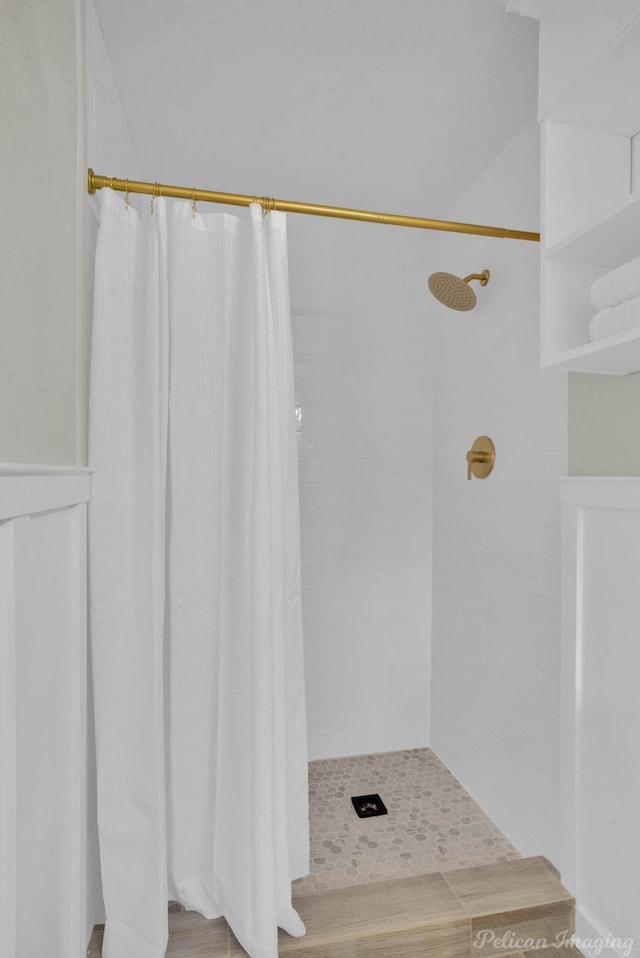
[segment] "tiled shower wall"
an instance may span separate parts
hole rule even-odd
[[[432,747],[522,854],[545,854],[558,864],[558,824],[561,510],[558,477],[566,473],[566,373],[539,368],[539,247],[533,243],[454,235],[440,238],[436,268],[464,275],[488,267],[493,275],[487,289],[478,289],[478,307],[467,315],[437,307],[436,460],[434,475],[434,574]],[[448,218],[535,230],[538,223],[538,129],[534,120],[510,143],[448,211]],[[494,472],[485,480],[466,481],[465,453],[477,435],[485,433],[494,439],[497,457]]]
[[[428,661],[430,617],[433,367],[433,324],[428,319],[425,287],[434,239],[418,231],[316,218],[290,217],[288,227],[297,394],[302,413],[299,443],[303,577],[303,603],[310,759],[420,747],[429,742]]]

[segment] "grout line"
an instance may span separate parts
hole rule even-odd
[[[471,917],[467,911],[466,907],[460,899],[455,890],[448,881],[447,877],[447,873],[441,871],[441,876],[446,882],[447,886],[454,896],[459,905],[463,908],[464,914],[468,917],[471,923]],[[458,869],[453,869],[452,872],[458,871]],[[475,866],[478,867],[486,867],[484,866]]]

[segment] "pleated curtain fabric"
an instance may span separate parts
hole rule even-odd
[[[156,201],[154,214],[142,217],[111,190],[102,190],[96,269],[90,393],[90,461],[95,470],[90,517],[90,612],[98,778],[98,823],[106,918],[104,958],[163,958],[167,941],[167,899],[176,900],[210,918],[224,915],[251,958],[277,958],[277,927],[297,936],[305,929],[291,902],[291,880],[308,872],[308,805],[295,414],[285,215],[250,207],[248,216],[192,213],[191,204]]]

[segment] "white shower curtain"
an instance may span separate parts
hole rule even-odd
[[[167,940],[167,898],[211,918],[224,915],[251,958],[277,958],[277,926],[296,936],[305,930],[291,903],[291,880],[308,872],[307,768],[301,616],[296,443],[285,216],[252,206],[247,217],[192,213],[191,204],[156,201],[154,212],[142,217],[111,190],[101,190],[90,386],[90,462],[95,470],[90,517],[90,611],[98,777],[98,824],[106,917],[104,958],[163,958]]]

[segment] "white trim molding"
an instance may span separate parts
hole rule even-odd
[[[637,827],[637,804],[640,793],[640,765],[637,760],[637,744],[640,722],[640,478],[581,477],[561,480],[563,511],[561,701],[561,795],[562,833],[561,870],[563,883],[574,895],[583,933],[606,944],[608,954],[628,954],[630,938],[640,945],[640,923],[636,903],[637,861],[640,856],[640,832]],[[585,954],[601,953],[585,947],[580,946]]]
[[[86,952],[87,829],[86,824],[86,726],[87,618],[86,511],[90,496],[91,470],[0,463],[0,958],[38,958],[45,954],[54,958],[81,958]]]
[[[16,722],[16,660],[14,558],[14,521],[0,522],[0,958],[15,958],[17,854]]]

